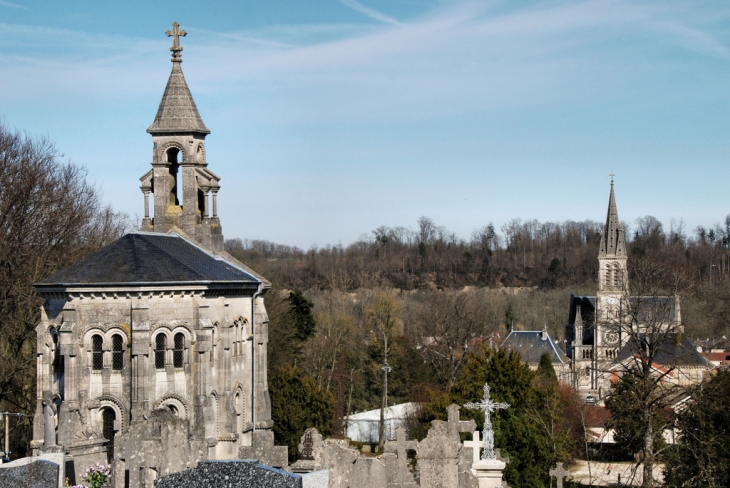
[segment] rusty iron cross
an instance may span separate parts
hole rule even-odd
[[[507,403],[497,403],[493,401],[490,396],[490,388],[486,382],[483,388],[484,395],[481,401],[464,405],[466,408],[480,410],[484,412],[485,419],[482,432],[483,442],[483,447],[482,460],[491,459],[496,459],[496,455],[494,451],[494,433],[490,419],[490,414],[499,409],[506,409],[511,406]]]
[[[173,60],[181,60],[181,55],[180,53],[183,49],[179,42],[179,36],[185,37],[187,33],[185,30],[180,30],[178,22],[173,22],[173,29],[165,31],[168,37],[173,37],[173,46],[169,48],[173,53]]]

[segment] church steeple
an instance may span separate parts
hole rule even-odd
[[[154,121],[147,130],[153,140],[152,169],[140,179],[142,183],[141,188],[145,198],[145,217],[142,222],[141,230],[167,233],[176,231],[214,252],[223,251],[223,236],[217,212],[217,193],[220,188],[220,177],[208,169],[205,150],[205,136],[211,132],[203,122],[184,77],[181,67],[181,53],[183,49],[178,38],[186,36],[186,32],[179,29],[179,24],[175,22],[172,29],[166,32],[167,36],[173,37],[172,60],[173,66]],[[149,216],[149,194],[154,194],[154,217]],[[212,194],[212,216],[209,211],[209,200]]]
[[[601,236],[599,251],[599,256],[607,256],[626,257],[626,250],[624,228],[620,225],[617,212],[614,190],[613,174],[611,176],[611,188],[606,223]]]
[[[606,223],[602,231],[599,249],[599,291],[619,292],[626,291],[627,284],[627,259],[624,227],[619,222],[614,189],[613,173],[612,176]]]

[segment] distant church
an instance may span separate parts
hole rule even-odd
[[[667,381],[685,385],[699,383],[710,366],[683,334],[679,297],[638,297],[630,295],[625,229],[619,222],[612,178],[606,223],[602,230],[598,259],[598,288],[596,296],[570,296],[569,320],[566,329],[566,352],[571,361],[572,385],[583,398],[589,397],[598,401],[608,394],[612,383],[622,369],[619,363],[626,361],[632,356],[624,323],[628,319],[627,315],[638,310],[637,299],[643,303],[642,316],[646,317],[648,312],[655,312],[652,319],[643,325],[639,316],[639,327],[648,326],[665,331],[670,329],[675,333],[674,340],[664,342],[653,366],[659,368],[670,366],[675,369],[667,377]]]
[[[37,331],[37,401],[32,447],[35,453],[65,451],[68,462],[67,476],[79,483],[83,470],[93,462],[114,462],[114,487],[147,487],[158,477],[196,465],[199,461],[253,456],[272,466],[286,465],[286,448],[274,448],[267,374],[268,319],[262,298],[270,283],[223,251],[223,234],[216,207],[220,178],[208,168],[204,139],[210,132],[203,122],[183,76],[179,37],[186,35],[175,22],[167,35],[173,37],[172,70],[153,124],[146,130],[153,137],[152,169],[140,179],[146,213],[139,232],[127,234],[109,246],[36,284],[36,289],[44,301]],[[155,202],[150,216],[150,195]]]

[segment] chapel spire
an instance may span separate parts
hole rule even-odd
[[[186,36],[186,31],[179,29],[179,24],[175,22],[172,30],[166,31],[167,37],[173,37],[173,44],[170,48],[173,66],[154,121],[147,131],[152,137],[153,145],[152,169],[140,179],[145,201],[145,215],[140,230],[166,233],[175,232],[182,234],[215,253],[223,250],[223,238],[221,225],[217,213],[217,194],[220,188],[220,178],[208,168],[205,147],[205,136],[211,132],[203,122],[184,77],[181,67],[181,53],[183,49],[178,38]],[[149,194],[154,195],[154,218],[149,215]]]
[[[146,131],[151,134],[177,133],[181,132],[186,133],[209,134],[210,131],[203,122],[184,77],[181,67],[181,53],[183,49],[179,42],[179,37],[183,37],[187,34],[185,30],[180,30],[178,22],[173,22],[173,29],[166,32],[167,37],[173,37],[173,46],[169,47],[172,52],[172,59],[173,67],[154,121]]]

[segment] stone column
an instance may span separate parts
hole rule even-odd
[[[149,195],[150,191],[146,190],[143,191],[144,195],[144,217],[145,219],[149,219]]]
[[[204,201],[203,214],[203,218],[208,218],[209,216],[209,196],[210,192],[207,188],[204,191]]]
[[[212,216],[213,218],[217,218],[217,194],[218,190],[214,189],[213,191],[212,189],[212,207],[213,205],[212,212]]]

